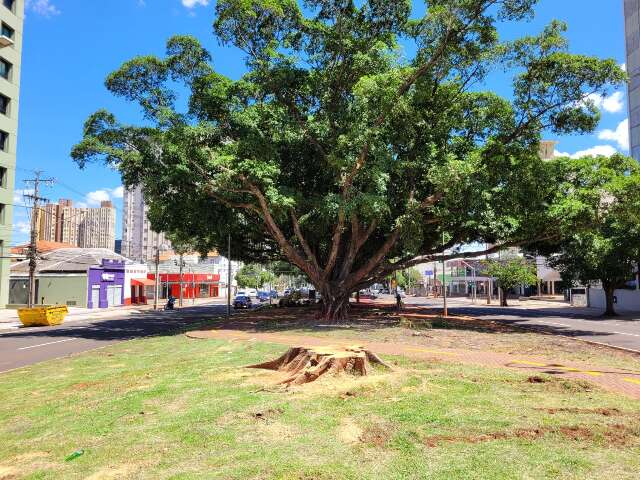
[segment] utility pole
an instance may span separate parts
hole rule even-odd
[[[183,270],[184,264],[183,257],[183,253],[180,253],[179,258],[180,265],[179,266],[179,282],[180,286],[179,301],[179,306],[182,307],[183,305]]]
[[[159,283],[159,275],[160,251],[158,243],[156,243],[155,266],[155,274],[154,297],[154,310],[158,310]]]
[[[443,248],[442,257],[442,277],[443,299],[443,316],[446,317],[448,316],[447,299],[446,283],[445,270],[446,266],[445,261],[445,253],[444,249],[445,243],[445,235],[443,231],[442,236],[442,244]]]
[[[30,243],[28,252],[29,266],[28,297],[28,308],[32,308],[37,300],[35,297],[35,274],[37,267],[37,248],[38,226],[38,221],[41,201],[48,201],[47,199],[39,196],[40,192],[40,184],[43,183],[50,186],[55,180],[52,178],[43,179],[41,169],[34,172],[36,178],[25,180],[26,184],[33,184],[34,188],[34,193],[30,195],[25,195],[25,198],[29,199],[33,202],[30,237]]]
[[[229,233],[228,237],[227,254],[228,261],[227,282],[227,321],[231,320],[230,319],[231,311],[231,276],[232,278],[231,270],[231,236]]]

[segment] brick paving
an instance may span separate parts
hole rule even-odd
[[[611,392],[624,394],[633,398],[640,399],[640,372],[622,369],[595,367],[586,364],[574,362],[560,362],[540,356],[498,353],[490,351],[475,351],[461,349],[433,348],[390,342],[363,341],[357,344],[380,354],[397,355],[423,360],[435,360],[469,364],[489,367],[513,369],[534,374],[551,374],[555,376],[589,381]],[[320,346],[345,346],[352,345],[357,342],[352,339],[325,338],[305,335],[238,331],[239,330],[206,330],[186,333],[190,338],[205,339],[219,339],[239,341],[259,341],[289,345]]]

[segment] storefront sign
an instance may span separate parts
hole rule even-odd
[[[114,281],[115,279],[115,274],[111,273],[102,273],[101,279],[103,280],[101,281]]]

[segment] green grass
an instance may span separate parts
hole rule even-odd
[[[260,387],[269,386],[273,373],[241,369],[243,365],[277,356],[284,348],[272,344],[193,340],[178,336],[133,341],[79,356],[41,364],[0,375],[0,478],[55,479],[96,478],[119,479],[390,479],[567,479],[636,478],[640,467],[640,403],[603,392],[585,383],[550,378],[546,383],[529,383],[525,373],[441,363],[418,363],[396,358],[399,368],[394,373],[378,373],[366,379],[330,379],[288,392]],[[581,409],[606,408],[619,410],[610,415],[582,411],[550,413],[542,409],[553,407]],[[82,447],[85,455],[66,463],[65,456]]]

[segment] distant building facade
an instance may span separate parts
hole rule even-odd
[[[626,53],[626,67],[629,75],[628,94],[629,124],[630,153],[638,161],[640,161],[640,0],[624,0],[625,37]]]
[[[122,254],[126,257],[140,262],[144,262],[153,260],[157,249],[170,249],[171,245],[165,234],[153,231],[151,224],[147,216],[148,210],[141,187],[139,186],[131,189],[125,189],[123,200],[123,213],[122,220],[123,224],[122,241]]]
[[[102,201],[100,207],[94,208],[75,208],[71,200],[62,199],[56,204],[46,204],[37,216],[39,240],[64,243],[81,248],[104,248],[113,250],[115,246],[116,212],[111,201]]]
[[[15,172],[18,126],[18,107],[19,101],[24,12],[25,0],[3,0],[0,4],[0,19],[1,23],[0,36],[0,309],[8,303],[9,289],[9,271],[10,265],[9,253],[12,237],[13,213],[13,200],[15,184]]]

